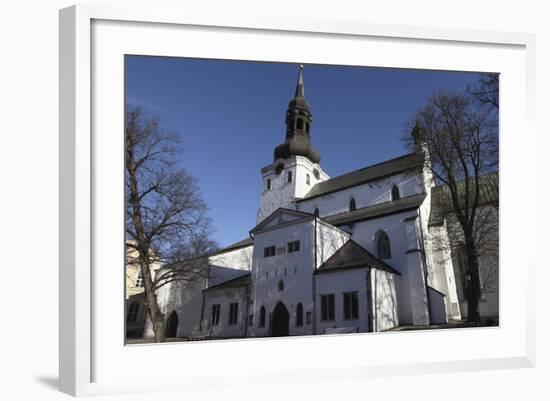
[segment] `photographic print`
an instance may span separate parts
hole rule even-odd
[[[496,73],[422,70],[370,67],[141,56],[125,55],[125,283],[125,343],[210,340],[480,327],[499,325],[499,77]]]

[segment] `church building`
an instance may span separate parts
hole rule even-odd
[[[435,186],[423,148],[421,132],[416,128],[412,133],[416,146],[415,152],[331,178],[322,168],[320,152],[313,145],[312,111],[305,95],[302,65],[300,67],[295,93],[288,105],[284,141],[274,149],[273,161],[261,168],[260,206],[256,226],[242,236],[247,238],[207,256],[208,274],[194,283],[183,286],[175,283],[162,288],[157,298],[166,317],[166,335],[173,337],[200,339],[276,336],[385,331],[404,325],[426,326],[461,319],[461,314],[457,289],[460,275],[455,270],[449,250],[433,247],[431,237],[446,235],[445,226],[430,224],[432,190]],[[176,263],[163,269],[178,268]]]

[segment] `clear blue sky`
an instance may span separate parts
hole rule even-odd
[[[216,230],[214,237],[222,247],[248,237],[249,230],[255,225],[262,183],[260,169],[273,161],[273,148],[285,140],[285,114],[289,100],[293,97],[298,73],[298,64],[245,62],[161,57],[126,56],[126,100],[128,104],[141,105],[160,118],[163,128],[176,131],[183,140],[184,151],[181,163],[198,181],[203,196],[210,208],[209,213]],[[478,80],[478,74],[471,73],[317,65],[305,64],[304,69],[305,96],[310,105],[313,116],[310,138],[321,154],[321,166],[331,177],[405,154],[401,139],[405,124],[434,91],[443,88],[461,91]]]

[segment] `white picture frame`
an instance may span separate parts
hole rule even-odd
[[[368,24],[364,22],[291,19],[248,15],[238,18],[211,13],[207,15],[187,14],[180,9],[130,8],[78,5],[60,11],[60,390],[75,396],[132,392],[203,389],[236,385],[234,375],[246,374],[258,383],[267,382],[266,373],[282,382],[370,377],[535,366],[534,294],[534,253],[515,254],[513,249],[533,249],[527,239],[511,238],[501,229],[501,327],[495,328],[347,336],[325,336],[321,338],[244,340],[190,344],[168,344],[125,348],[122,331],[123,301],[112,303],[118,291],[123,298],[122,271],[112,270],[112,281],[104,273],[105,260],[115,265],[123,260],[122,199],[119,192],[106,202],[98,195],[119,184],[116,175],[110,181],[105,175],[122,156],[122,124],[120,57],[106,56],[103,52],[150,54],[180,56],[192,51],[194,57],[237,58],[277,61],[297,61],[296,53],[281,53],[287,40],[321,42],[334,51],[330,56],[317,53],[302,56],[301,62],[326,61],[331,57],[362,65],[366,61],[345,52],[349,43],[364,45],[382,56],[384,47],[407,45],[430,54],[429,46],[436,47],[442,60],[434,62],[428,57],[411,58],[406,46],[385,56],[385,60],[370,60],[369,65],[409,68],[457,68],[486,71],[483,66],[501,66],[506,70],[502,82],[502,176],[501,207],[503,219],[516,227],[533,228],[536,214],[534,201],[527,191],[512,191],[506,182],[517,181],[528,187],[537,179],[527,171],[534,171],[535,138],[531,124],[534,107],[534,36],[528,34]],[[142,380],[132,369],[138,359],[153,366],[160,361],[167,363],[166,372],[183,356],[192,363],[183,380],[175,374],[151,375],[149,380]],[[385,359],[373,349],[366,360],[355,352],[343,357],[335,350],[367,348],[373,342],[378,348],[390,338],[396,351],[414,343],[410,353],[396,352]],[[271,368],[238,362],[210,369],[203,359],[222,354],[227,362],[235,355],[253,361],[260,352],[276,362]],[[159,40],[179,34],[193,36],[202,46],[181,50],[176,40]],[[94,137],[94,131],[107,121],[121,130],[119,138]],[[442,349],[432,355],[417,352],[425,344],[449,344],[457,344],[456,350]],[[297,361],[287,365],[279,356],[283,350],[297,356],[304,355],[311,359],[308,363]],[[102,231],[109,215],[121,226],[118,233]],[[453,64],[451,53],[474,56],[461,65]],[[263,52],[254,47],[254,35],[260,35],[268,43]],[[225,34],[226,45],[216,54],[208,50]],[[460,347],[461,342],[480,345],[469,353]],[[511,276],[511,265],[522,266],[522,272]],[[115,97],[95,85],[113,88],[114,83]],[[320,360],[315,351],[321,346],[327,354]],[[514,131],[524,132],[520,139],[509,134]],[[141,39],[139,45],[128,39],[131,30],[131,37]],[[510,88],[514,88],[516,97],[509,96]],[[98,287],[105,296],[98,300]],[[334,47],[333,40],[339,40],[339,48]],[[518,214],[506,213],[514,208]]]

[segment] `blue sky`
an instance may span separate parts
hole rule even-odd
[[[222,247],[248,237],[249,230],[255,225],[262,185],[260,169],[273,161],[273,148],[284,141],[286,108],[294,93],[298,72],[298,64],[270,63],[139,56],[126,56],[126,101],[130,104],[144,106],[150,113],[159,116],[163,128],[177,132],[182,139],[184,151],[181,163],[198,181],[202,195],[209,207],[215,230],[214,237]],[[405,124],[434,91],[444,88],[461,91],[478,80],[478,73],[315,65],[304,64],[305,96],[310,105],[313,116],[311,131],[312,141],[321,154],[321,166],[331,177],[405,154],[401,141]]]

